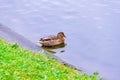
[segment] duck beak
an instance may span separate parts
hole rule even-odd
[[[64,37],[65,38],[66,38],[65,34]]]

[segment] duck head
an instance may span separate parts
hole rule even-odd
[[[66,37],[63,32],[59,32],[57,35],[58,38],[65,38]]]

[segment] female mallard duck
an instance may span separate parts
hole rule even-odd
[[[47,36],[40,39],[39,42],[40,43],[44,46],[53,46],[61,44],[65,43],[64,42],[64,40],[65,36],[63,32],[60,32],[56,35],[58,36],[53,35]]]

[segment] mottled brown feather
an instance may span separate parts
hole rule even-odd
[[[57,36],[52,35],[44,37],[39,40],[39,44],[40,43],[44,46],[53,46],[58,45],[64,43],[64,40],[65,36],[63,32],[59,32],[57,35]]]

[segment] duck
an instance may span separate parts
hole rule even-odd
[[[52,35],[41,38],[40,39],[38,42],[41,44],[43,45],[41,46],[56,46],[61,44],[65,44],[64,43],[66,36],[65,37],[64,32],[58,32],[57,35]]]

